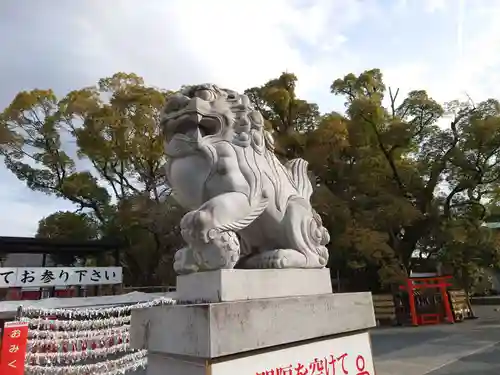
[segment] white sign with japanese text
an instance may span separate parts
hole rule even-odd
[[[340,375],[346,374],[359,375],[375,375],[369,332],[356,334],[318,341],[295,346],[242,357],[214,363],[211,366],[210,373],[214,375]]]
[[[84,285],[122,284],[122,267],[25,267],[23,268],[0,268],[0,288],[23,287],[21,288],[34,287],[69,286]]]

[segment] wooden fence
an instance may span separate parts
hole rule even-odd
[[[375,315],[376,320],[378,325],[394,325],[398,323],[396,313],[396,309],[393,296],[392,294],[380,294],[378,295],[372,295]]]
[[[372,295],[375,317],[378,325],[387,325],[406,324],[408,320],[406,316],[410,312],[405,310],[403,304],[399,303],[397,307],[393,294],[378,294],[376,295]],[[455,322],[459,322],[465,319],[474,317],[467,300],[466,295],[464,290],[452,290],[448,292],[451,306]]]
[[[472,312],[468,303],[467,304],[467,299],[466,294],[464,290],[457,290],[448,292],[450,297],[451,306],[455,321],[461,321],[467,318],[472,317]]]

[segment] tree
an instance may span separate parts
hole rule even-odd
[[[8,129],[5,123],[2,123],[0,126],[0,148],[4,148],[7,145],[12,142],[12,134],[10,130],[11,129]]]
[[[484,203],[498,199],[500,170],[500,104],[492,99],[477,104],[454,101],[441,106],[423,90],[413,90],[400,100],[399,90],[387,89],[380,70],[372,69],[357,75],[349,74],[332,82],[331,93],[345,98],[346,112],[321,114],[317,105],[300,98],[296,95],[297,76],[288,72],[262,85],[245,91],[256,108],[262,112],[268,128],[275,138],[279,157],[283,159],[302,157],[309,161],[314,188],[313,203],[331,234],[331,267],[360,282],[358,288],[396,282],[409,274],[416,253],[454,263],[456,271],[468,276],[473,268],[496,263],[497,240],[484,240],[488,234],[480,225],[488,211]],[[69,200],[75,204],[78,212],[97,224],[98,237],[117,237],[127,243],[127,251],[122,260],[127,282],[145,285],[171,279],[170,264],[173,250],[181,246],[178,224],[183,211],[163,192],[163,138],[159,130],[160,111],[170,93],[148,86],[136,75],[119,73],[101,80],[96,86],[73,91],[59,101],[51,91],[37,90],[20,93],[0,116],[0,151],[5,157],[6,166],[31,188]],[[470,237],[466,245],[457,240],[464,232]],[[77,150],[65,147],[73,142]],[[438,125],[448,120],[448,127]],[[78,220],[69,215],[67,221]]]
[[[164,180],[163,171],[163,139],[159,127],[160,112],[169,93],[145,85],[141,78],[133,74],[118,73],[109,78],[101,79],[96,86],[73,91],[59,101],[51,90],[37,90],[19,93],[0,116],[0,127],[8,130],[12,136],[6,147],[1,149],[7,167],[31,189],[72,201],[77,209],[99,225],[98,232],[99,237],[118,236],[125,243],[144,243],[140,253],[128,248],[123,260],[127,265],[125,272],[125,282],[132,284],[140,282],[148,284],[172,281],[172,275],[163,280],[159,280],[157,270],[142,267],[162,264],[161,257],[169,257],[174,248],[164,239],[170,239],[169,234],[152,232],[149,224],[153,218],[143,219],[150,212],[145,212],[140,220],[123,207],[135,199],[145,200],[156,207],[163,207]],[[155,255],[146,266],[142,261],[150,255]],[[178,215],[180,211],[172,210],[167,213]],[[131,224],[135,229],[132,234],[129,230]],[[68,216],[59,224],[66,223]]]
[[[66,211],[58,211],[40,220],[38,225],[37,238],[44,238],[61,240],[80,241],[96,240],[99,236],[99,230],[98,223],[90,216],[84,213],[77,213]],[[51,255],[51,259],[56,265],[67,266],[73,265],[79,258],[72,253],[60,253]]]
[[[372,206],[371,214],[382,211],[382,216],[370,218],[372,228],[385,235],[393,257],[405,273],[410,273],[413,253],[419,249],[428,256],[446,248],[447,242],[435,235],[448,223],[466,217],[482,220],[485,214],[484,201],[498,186],[500,171],[497,160],[500,150],[500,117],[498,101],[488,100],[479,104],[451,102],[443,108],[423,91],[412,91],[398,106],[396,101],[398,92],[389,91],[389,108],[383,106],[384,96],[387,92],[380,71],[375,69],[357,76],[350,74],[332,83],[332,93],[346,97],[347,113],[344,119],[347,123],[347,146],[344,152],[352,158],[348,162],[357,168],[366,163],[369,169],[355,171],[362,181],[353,180],[356,192],[349,198],[357,202],[367,194],[371,198],[361,205],[366,208]],[[441,128],[437,123],[445,113],[453,115],[448,128]],[[391,203],[383,205],[384,200]]]
[[[106,231],[106,236],[125,239],[127,250],[124,254],[122,261],[126,278],[134,281],[135,286],[175,285],[175,276],[173,272],[173,253],[185,244],[180,234],[180,221],[185,211],[170,198],[158,201],[147,196],[139,195],[120,200],[115,212],[110,218]]]
[[[483,226],[482,221],[464,218],[446,222],[445,228],[442,228],[442,235],[448,237],[441,243],[445,243],[436,256],[447,268],[452,270],[454,278],[457,283],[465,292],[468,306],[473,316],[474,315],[470,299],[471,294],[478,283],[484,276],[487,276],[486,270],[497,270],[500,265],[500,239],[499,234],[492,230]]]
[[[286,73],[262,86],[247,91],[253,102],[265,115],[285,158],[302,157],[308,160],[315,176],[316,188],[313,200],[331,234],[331,266],[356,279],[365,278],[364,284],[375,285],[375,278],[389,284],[409,275],[416,250],[427,256],[436,256],[439,250],[445,248],[450,238],[442,234],[446,223],[473,217],[480,221],[484,215],[483,201],[498,190],[498,165],[496,161],[500,145],[499,115],[496,101],[489,100],[479,104],[452,102],[442,106],[421,90],[412,91],[399,101],[399,90],[386,89],[381,71],[373,69],[359,75],[349,74],[333,82],[331,89],[333,94],[346,98],[346,114],[336,112],[319,115],[317,106],[298,99],[295,93],[296,76]],[[441,128],[437,123],[451,116],[449,127]]]
[[[277,142],[276,152],[284,158],[291,159],[302,155],[303,151],[305,136],[308,132],[314,130],[320,117],[319,109],[317,105],[298,98],[295,92],[297,78],[294,74],[288,73],[283,73],[276,79],[271,80],[261,87],[254,87],[246,90],[245,93],[250,99],[255,108],[261,112],[266,122],[267,128],[271,131]]]
[[[487,228],[480,226],[479,223],[462,220],[457,220],[449,223],[446,232],[447,238],[445,247],[442,248],[439,254],[439,259],[452,268],[456,279],[468,295],[484,272],[485,269],[496,267],[500,264],[499,235]]]
[[[389,210],[376,210],[383,205],[388,208],[393,202],[392,185],[386,181],[388,167],[368,139],[366,129],[361,129],[347,118],[337,113],[319,114],[317,105],[297,98],[295,93],[296,77],[292,74],[285,73],[277,79],[272,80],[261,87],[249,89],[247,92],[255,106],[263,112],[275,137],[284,158],[302,157],[308,160],[314,175],[313,180],[316,186],[313,201],[314,206],[323,218],[324,223],[331,233],[332,240],[330,244],[330,266],[333,270],[357,280],[364,279],[360,286],[354,289],[366,289],[366,284],[375,285],[378,280],[377,272],[384,263],[385,270],[394,273],[394,254],[388,243],[387,230],[378,228],[376,222],[388,223],[389,218],[394,221],[402,208],[402,204]]]

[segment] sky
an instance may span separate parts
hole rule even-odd
[[[0,110],[8,105],[18,91],[39,88],[52,88],[60,96],[71,90],[95,84],[97,80],[119,71],[136,73],[144,78],[148,84],[167,89],[178,89],[181,85],[209,82],[237,90],[260,85],[286,71],[295,73],[299,77],[298,93],[302,98],[318,103],[322,111],[342,110],[343,100],[330,95],[329,87],[334,80],[350,72],[359,73],[366,69],[381,68],[387,84],[405,93],[412,89],[425,89],[437,100],[442,102],[469,96],[476,102],[489,97],[500,97],[500,0],[210,0],[151,0],[140,2],[136,0],[34,1],[0,0]],[[34,236],[40,219],[58,210],[74,210],[73,206],[66,201],[29,190],[0,164],[0,236]]]

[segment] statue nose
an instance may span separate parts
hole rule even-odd
[[[209,113],[210,111],[210,103],[202,99],[197,97],[193,97],[190,101],[188,105],[188,111],[190,111],[202,113]]]

